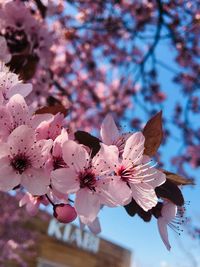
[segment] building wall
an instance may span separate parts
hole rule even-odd
[[[29,227],[33,227],[38,229],[39,235],[37,243],[38,243],[38,247],[37,256],[34,261],[29,262],[30,267],[34,266],[43,267],[130,267],[131,255],[130,251],[106,240],[100,238],[87,231],[83,231],[75,225],[67,225],[61,224],[52,218],[46,223],[41,224],[39,218],[34,218]]]

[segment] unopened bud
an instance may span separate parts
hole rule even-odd
[[[75,207],[73,207],[69,204],[57,204],[59,205],[55,205],[53,209],[54,209],[54,214],[53,214],[54,216],[59,222],[64,223],[69,223],[75,220],[77,216],[77,214],[74,208]]]

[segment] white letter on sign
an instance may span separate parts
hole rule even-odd
[[[55,219],[52,219],[49,225],[48,230],[48,235],[51,236],[55,236],[57,239],[62,240],[62,235],[61,230],[60,228],[64,225],[60,223]]]
[[[71,229],[73,227],[69,224],[68,224],[66,225],[65,226],[63,236],[63,241],[65,242],[69,241]]]
[[[75,242],[78,247],[81,247],[82,245],[82,234],[80,229],[76,228],[75,228],[70,237],[70,238],[69,242],[71,243]]]
[[[83,244],[82,244],[84,249],[85,249],[94,253],[97,253],[99,249],[99,238],[94,235],[87,232],[85,232],[84,235]]]

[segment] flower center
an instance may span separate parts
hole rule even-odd
[[[133,173],[133,169],[128,169],[123,166],[120,166],[118,170],[117,171],[117,175],[121,177],[121,178],[124,182],[128,182],[130,177],[131,177]]]
[[[13,169],[17,171],[21,174],[29,167],[31,166],[30,160],[24,155],[16,155],[18,156],[14,157],[11,163],[11,165],[13,168]]]
[[[66,164],[62,158],[63,157],[54,157],[53,160],[53,166],[54,170],[61,168],[65,168],[66,166]]]
[[[93,191],[95,191],[95,187],[96,183],[95,175],[91,170],[87,170],[84,172],[82,172],[79,174],[80,188],[86,188],[86,187]]]

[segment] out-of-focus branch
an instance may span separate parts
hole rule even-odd
[[[158,10],[158,18],[157,27],[154,39],[154,41],[150,47],[148,51],[144,57],[141,63],[140,62],[141,68],[142,69],[143,69],[145,64],[149,57],[153,54],[156,47],[160,39],[160,37],[163,21],[163,13],[162,2],[159,0],[155,1],[157,2]]]
[[[35,0],[37,6],[40,12],[42,17],[45,18],[47,9],[48,8],[44,5],[43,4],[40,0]]]

